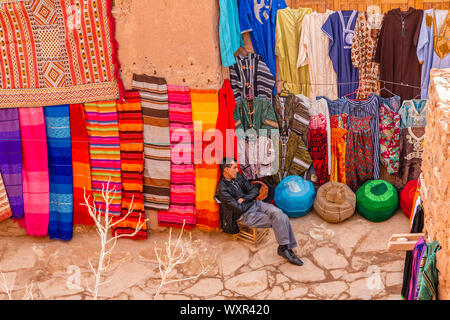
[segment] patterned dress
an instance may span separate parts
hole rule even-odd
[[[400,136],[400,115],[396,112],[392,111],[386,104],[381,104],[379,109],[380,111],[380,157],[382,165],[384,166],[389,174],[394,174],[398,172],[399,166],[399,158]]]
[[[341,114],[339,115],[335,115],[330,117],[331,125],[331,167],[331,172],[330,181],[335,181],[343,183],[346,183],[346,170],[345,166],[346,146],[346,140],[348,131],[347,128],[347,124],[348,114]]]
[[[312,129],[310,127],[308,138],[308,150],[312,159],[314,168],[316,173],[317,179],[316,183],[321,185],[329,181],[328,170],[328,158],[327,149],[328,149],[327,142],[327,132],[324,128]]]
[[[360,118],[351,116],[349,120],[349,129],[346,148],[346,173],[347,185],[354,191],[366,181],[372,179],[373,179],[373,157],[372,132],[369,124],[371,117],[366,117]]]

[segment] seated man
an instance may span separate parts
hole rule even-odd
[[[303,263],[295,254],[292,250],[297,244],[288,216],[275,206],[256,199],[259,194],[259,189],[251,183],[243,178],[239,172],[236,160],[227,158],[219,165],[222,174],[217,185],[216,198],[221,202],[221,226],[224,232],[234,234],[240,232],[236,220],[249,227],[264,228],[272,227],[279,246],[277,251],[279,255],[283,257],[293,264],[301,266]]]

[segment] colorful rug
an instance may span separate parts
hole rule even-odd
[[[142,110],[140,96],[138,91],[130,91],[125,93],[125,101],[117,101],[118,118],[120,142],[121,167],[122,187],[122,211],[120,217],[114,218],[114,223],[119,223],[113,227],[113,235],[122,234],[130,234],[134,233],[137,227],[141,225],[141,229],[130,239],[147,239],[147,228],[145,211],[144,207],[143,190],[144,150],[143,149],[143,129]],[[128,212],[131,204],[135,209],[123,220],[119,222]]]
[[[214,199],[218,178],[219,165],[216,161],[214,153],[210,153],[207,148],[211,143],[210,139],[204,139],[203,135],[207,130],[216,128],[216,122],[218,114],[218,94],[216,90],[207,90],[191,89],[191,95],[192,113],[194,125],[194,150],[195,172],[196,199],[197,219],[197,228],[208,231],[216,231],[220,228],[219,207]]]
[[[84,104],[85,116],[88,135],[92,186],[92,191],[95,204],[99,213],[104,214],[107,209],[111,215],[118,216],[121,214],[122,192],[121,173],[120,146],[117,107],[115,101],[102,101],[94,103],[88,103]],[[102,195],[102,190],[110,190],[109,198],[110,206],[106,209],[106,202]]]
[[[170,141],[169,116],[167,86],[165,79],[151,76],[133,74],[133,80],[132,87],[140,93],[142,108],[144,128],[144,155],[145,159],[144,174],[144,203],[146,209],[157,210],[168,210],[170,201]]]
[[[33,236],[46,236],[48,232],[49,216],[49,205],[50,201],[49,190],[49,177],[47,147],[47,140],[43,107],[35,108],[19,108],[19,113],[22,144],[22,157],[23,161],[22,168],[24,209],[24,220],[20,224],[25,224],[27,234]]]
[[[0,171],[2,175],[12,212],[12,217],[16,219],[20,219],[24,218],[23,196],[22,177],[22,152],[19,117],[19,112],[17,108],[5,109],[0,110]]]
[[[0,175],[0,222],[5,220],[12,216],[12,212],[8,198],[1,174]]]
[[[114,38],[115,24],[111,11],[113,0],[36,0],[30,1],[16,0],[0,1],[0,40],[9,45],[3,45],[0,60],[0,107],[46,106],[114,99],[118,98],[124,90],[119,74],[120,67],[117,55],[117,43]]]
[[[170,192],[170,205],[168,211],[158,211],[158,222],[159,226],[174,227],[181,228],[185,222],[184,229],[191,229],[195,227],[196,223],[195,192],[195,173],[193,159],[193,133],[192,110],[190,98],[190,91],[188,87],[168,85],[169,116],[170,126],[171,148],[171,169]]]
[[[89,214],[88,209],[84,204],[84,193],[88,197],[91,202],[93,198],[92,193],[91,169],[90,164],[89,148],[88,137],[84,112],[84,108],[82,104],[70,105],[70,125],[71,135],[72,157],[73,183],[73,225],[94,225],[94,221]]]
[[[50,188],[50,208],[48,233],[51,239],[56,239],[66,241],[72,239],[73,233],[73,200],[72,155],[70,129],[70,116],[69,105],[64,105],[60,106],[44,107],[45,122],[47,138],[49,178]]]

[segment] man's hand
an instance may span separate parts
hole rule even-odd
[[[240,198],[238,201],[239,204],[242,204],[245,200],[246,199]]]

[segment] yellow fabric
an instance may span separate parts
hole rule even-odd
[[[302,94],[307,96],[309,91],[309,78],[308,65],[298,68],[297,69],[297,64],[299,49],[300,35],[301,37],[302,22],[305,15],[312,13],[312,8],[303,8],[293,9],[288,7],[284,9],[278,10],[275,34],[275,53],[278,57],[279,61],[281,80],[286,81],[285,88],[294,94]]]
[[[342,128],[331,128],[331,170],[330,181],[337,182],[346,183],[345,165],[346,143],[346,138],[347,130]]]

